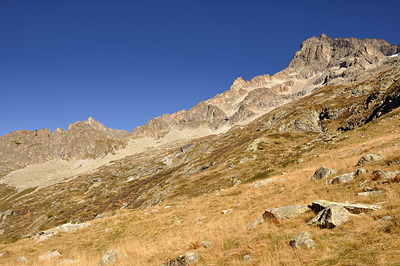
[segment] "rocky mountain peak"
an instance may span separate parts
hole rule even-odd
[[[230,90],[237,90],[245,86],[246,85],[246,81],[245,80],[244,81],[242,77],[238,77],[233,83],[231,87],[230,86]]]
[[[106,130],[106,127],[98,121],[94,120],[93,117],[89,117],[87,120],[83,121],[78,121],[74,123],[69,125],[68,130],[70,130],[76,127],[83,127],[88,126],[94,129],[101,130]]]
[[[366,69],[375,64],[381,61],[386,57],[395,54],[398,50],[398,46],[390,44],[384,40],[380,39],[375,39],[339,38],[332,39],[323,34],[319,37],[312,37],[304,41],[301,46],[299,51],[295,53],[293,58],[288,67],[288,72],[299,72],[303,78],[325,70],[331,68],[355,68]]]
[[[397,53],[400,46],[390,45],[387,41],[375,39],[337,38],[333,39],[324,34],[319,37],[312,37],[304,41],[287,68],[271,76],[267,74],[257,76],[249,80],[245,80],[241,77],[237,78],[228,90],[195,106],[189,110],[169,115],[167,114],[153,119],[143,126],[134,129],[132,134],[136,139],[144,136],[160,138],[164,136],[174,128],[180,131],[189,130],[205,129],[214,131],[223,128],[229,128],[237,124],[246,124],[271,110],[295,99],[302,97],[325,85],[339,84],[350,80],[356,75],[367,69],[377,65],[388,57]]]

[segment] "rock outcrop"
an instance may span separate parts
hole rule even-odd
[[[47,239],[53,235],[57,234],[61,232],[67,232],[69,233],[89,227],[91,227],[91,224],[88,222],[84,222],[86,223],[79,223],[75,224],[69,223],[63,224],[54,228],[49,229],[41,232],[37,235],[36,234],[35,238],[37,241],[42,241]]]
[[[317,200],[308,206],[313,212],[317,214],[324,209],[332,205],[338,205],[345,208],[347,210],[351,213],[354,214],[364,213],[366,212],[379,210],[381,208],[379,205],[369,204],[357,204],[341,203],[333,202],[325,200]]]
[[[304,231],[290,240],[290,246],[297,248],[308,248],[308,249],[317,247],[316,246],[316,243],[310,233]]]
[[[337,38],[333,39],[328,37],[323,33],[319,38],[315,37],[310,38],[303,42],[301,46],[300,51],[296,52],[286,71],[295,72],[299,73],[303,77],[308,77],[314,75],[319,72],[328,69],[336,67],[345,69],[354,68],[366,69],[387,57],[397,53],[397,45],[392,45],[381,39],[364,39],[362,40],[354,38]],[[329,74],[326,78],[329,79]]]
[[[310,225],[316,225],[322,228],[326,228],[331,229],[340,225],[345,222],[349,220],[352,214],[343,207],[339,205],[333,204],[334,205],[330,205],[319,212],[312,220],[307,223]]]
[[[268,209],[264,212],[263,217],[264,220],[270,222],[275,223],[279,223],[280,220],[293,218],[298,216],[310,210],[309,209],[307,205],[308,204],[300,204],[302,205],[297,205],[281,207],[277,208]]]
[[[320,179],[325,179],[331,176],[337,172],[336,170],[323,166],[318,169],[317,169],[311,178],[311,181],[322,180]]]
[[[362,164],[369,163],[375,161],[382,160],[384,158],[383,155],[379,154],[366,154],[368,155],[363,155],[359,160],[357,164],[359,166],[364,165]]]
[[[330,184],[347,183],[353,180],[354,178],[354,173],[347,173],[335,177],[328,182]]]

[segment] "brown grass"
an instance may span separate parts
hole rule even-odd
[[[250,255],[254,258],[245,265],[400,265],[400,187],[397,183],[383,184],[371,180],[368,186],[386,191],[382,196],[366,197],[355,196],[363,189],[357,185],[370,178],[374,170],[393,171],[399,169],[395,159],[400,157],[400,149],[393,144],[400,141],[398,122],[398,116],[386,116],[377,123],[368,126],[367,131],[362,128],[341,134],[335,139],[325,143],[321,141],[309,150],[296,154],[295,147],[309,141],[306,136],[276,135],[270,143],[263,145],[263,149],[257,151],[257,160],[237,165],[231,171],[218,164],[208,172],[193,175],[186,181],[190,193],[197,193],[195,197],[182,200],[172,198],[154,207],[141,210],[119,210],[115,216],[92,221],[92,227],[73,233],[60,233],[45,241],[37,242],[30,238],[0,245],[0,265],[15,265],[18,256],[25,256],[31,265],[55,265],[65,259],[79,259],[78,265],[96,265],[108,249],[115,249],[126,254],[117,265],[158,265],[187,251],[200,250],[201,260],[197,265],[244,265],[243,256]],[[311,227],[306,224],[313,216],[312,212],[277,224],[263,223],[254,230],[249,230],[248,225],[262,216],[265,209],[296,204],[308,204],[319,199],[355,203],[382,203],[382,210],[359,215],[340,227],[330,230]],[[363,155],[371,152],[384,154],[385,159],[362,166],[368,170],[366,175],[357,177],[347,184],[329,185],[326,180],[310,182],[310,178],[316,169],[323,165],[339,170],[337,175],[357,170],[357,160]],[[228,184],[231,176],[238,176],[243,181],[262,172],[273,164],[275,170],[268,177],[276,181],[258,188],[251,183],[217,189],[211,183]],[[302,231],[307,231],[312,234],[318,245],[314,250],[292,249],[288,241]],[[244,146],[223,146],[212,155],[219,158],[229,159],[235,156],[251,156]],[[62,258],[43,263],[37,261],[37,256],[56,249],[62,254]],[[201,180],[210,182],[208,192],[200,193]],[[386,222],[378,222],[384,215],[389,215],[394,219]],[[203,240],[211,241],[212,245],[207,249],[201,246]],[[293,163],[281,164],[282,157],[288,160],[293,157]],[[280,159],[274,161],[271,151]],[[282,143],[275,147],[274,141]],[[222,210],[230,210],[223,215]],[[297,162],[298,157],[304,161]]]

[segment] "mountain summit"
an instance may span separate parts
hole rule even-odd
[[[246,124],[277,107],[304,96],[317,89],[327,84],[338,84],[346,82],[356,75],[369,68],[378,64],[388,57],[400,52],[400,46],[392,45],[383,40],[372,39],[340,38],[332,39],[323,34],[319,37],[312,37],[302,43],[300,50],[296,52],[288,67],[272,76],[267,74],[255,77],[249,81],[245,81],[240,77],[235,80],[229,90],[197,105],[187,111],[182,111],[171,115],[167,114],[153,119],[143,126],[138,127],[134,129],[132,135],[136,138],[145,136],[158,138],[163,137],[173,130],[191,130],[208,129],[208,133],[225,131],[233,126]]]

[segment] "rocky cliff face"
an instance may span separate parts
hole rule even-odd
[[[295,73],[299,75],[303,78],[307,78],[321,72],[328,71],[332,72],[341,69],[342,76],[346,76],[347,69],[352,69],[351,74],[358,70],[364,70],[379,63],[388,56],[398,53],[399,48],[395,45],[391,45],[384,40],[370,39],[340,38],[332,39],[323,34],[319,38],[313,37],[303,42],[301,46],[300,51],[296,52],[287,69],[283,71],[286,74]]]
[[[126,145],[126,140],[122,139],[130,134],[123,130],[115,130],[107,128],[97,121],[90,117],[87,121],[79,121],[69,126],[68,131],[58,128],[52,133],[49,129],[34,130],[36,131],[22,130],[12,132],[0,138],[0,177],[11,171],[25,166],[31,164],[42,163],[54,159],[72,160],[90,158],[96,158],[104,156]]]
[[[214,130],[231,127],[238,124],[245,124],[281,105],[304,96],[316,89],[328,84],[340,84],[351,81],[352,78],[361,72],[384,61],[388,57],[399,52],[400,46],[392,45],[383,40],[372,39],[340,38],[332,39],[323,34],[319,37],[313,37],[303,42],[300,51],[296,52],[288,67],[272,76],[267,74],[258,76],[247,82],[240,77],[234,81],[229,90],[197,105],[188,111],[181,111],[172,115],[167,114],[153,119],[143,126],[136,128],[131,135],[136,138],[146,136],[159,138],[164,136],[173,129],[182,130],[204,128]]]

